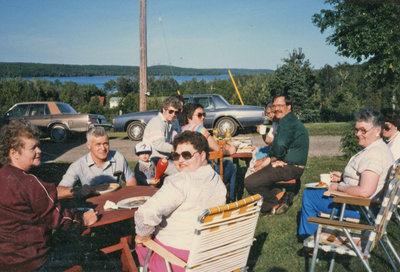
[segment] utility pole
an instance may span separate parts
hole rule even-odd
[[[146,14],[146,0],[140,0],[140,96],[139,111],[146,111],[147,109],[146,97],[147,89],[147,37]]]

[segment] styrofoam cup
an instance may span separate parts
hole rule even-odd
[[[329,185],[331,182],[330,174],[328,173],[326,174],[325,172],[324,174],[320,174],[320,181],[325,183]]]
[[[266,133],[267,126],[265,125],[260,125],[260,133],[261,135],[265,135]]]

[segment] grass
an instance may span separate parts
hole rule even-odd
[[[330,122],[328,123],[306,123],[305,126],[307,129],[310,136],[342,136],[344,132],[349,130],[351,127],[351,123],[347,122]],[[109,132],[110,138],[127,138],[126,132]],[[257,134],[255,127],[251,128],[241,129],[237,132],[240,134]]]
[[[351,128],[351,123],[347,122],[331,122],[329,123],[306,123],[305,126],[307,129],[310,136],[340,136]]]
[[[257,226],[255,236],[256,240],[253,245],[248,261],[249,270],[262,272],[269,271],[301,271],[308,270],[308,261],[303,257],[298,256],[297,253],[303,246],[297,240],[297,235],[298,223],[301,207],[301,197],[304,189],[304,185],[300,192],[294,199],[294,203],[287,213],[278,216],[260,217]],[[320,173],[336,170],[342,170],[348,161],[342,157],[310,157],[308,163],[301,180],[303,184],[318,181]],[[49,163],[41,166],[33,172],[42,179],[51,182],[58,183],[68,166],[68,163]],[[377,271],[391,271],[392,269],[386,257],[379,246],[373,252],[370,259],[372,270]],[[356,258],[351,258],[338,256],[335,266],[335,271],[358,271],[363,270],[361,262]],[[395,248],[400,248],[400,231],[396,222],[391,221],[388,228],[389,237],[394,244]],[[329,262],[329,255],[322,255],[315,271],[324,271],[328,270]],[[100,258],[103,262],[105,267],[116,267],[115,262],[118,262],[118,256],[107,260],[100,256]],[[245,166],[242,160],[237,183],[243,184],[243,177],[245,170]],[[135,162],[129,162],[130,167],[134,168]],[[245,190],[243,196],[248,196]],[[110,265],[106,262],[114,262]],[[95,270],[100,270],[97,266]]]

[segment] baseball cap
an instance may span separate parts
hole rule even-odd
[[[135,147],[135,154],[143,153],[146,152],[150,152],[150,153],[152,152],[152,148],[150,144],[142,141],[143,142],[139,142]]]

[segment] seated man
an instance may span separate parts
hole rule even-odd
[[[206,138],[198,132],[185,131],[176,136],[173,142],[174,153],[172,153],[171,157],[179,173],[165,178],[164,184],[159,191],[155,194],[144,204],[139,208],[135,214],[136,231],[137,235],[135,239],[136,245],[136,250],[141,264],[143,264],[148,249],[139,245],[155,236],[155,241],[166,246],[171,251],[183,260],[187,260],[194,235],[193,228],[197,222],[197,218],[201,211],[211,207],[225,204],[226,189],[219,176],[207,162],[209,149]],[[163,259],[157,254],[152,254],[149,261],[149,265],[150,271],[166,271]],[[173,271],[184,271],[185,269],[172,265]]]
[[[287,95],[276,95],[273,101],[273,106],[275,113],[275,117],[279,122],[274,140],[267,156],[262,159],[258,160],[254,168],[256,172],[247,177],[244,182],[246,188],[250,194],[255,194],[259,193],[264,199],[261,210],[262,214],[280,214],[286,212],[291,202],[291,195],[286,192],[280,204],[273,190],[277,182],[300,178],[304,170],[307,161],[309,145],[309,139],[307,130],[298,118],[292,113],[292,101]]]
[[[171,96],[163,101],[161,111],[154,117],[150,120],[146,127],[144,131],[143,140],[151,143],[152,149],[152,153],[151,158],[168,158],[172,151],[172,141],[174,136],[180,131],[180,127],[175,127],[179,124],[175,120],[180,113],[182,108],[182,104],[179,99],[175,96]],[[168,167],[165,172],[166,175],[170,175],[177,172],[175,168],[173,163],[169,163]]]
[[[104,128],[102,127],[92,127],[86,134],[87,140],[86,144],[90,152],[73,163],[72,163],[63,177],[57,188],[58,196],[60,199],[74,197],[74,196],[87,197],[95,192],[94,188],[90,187],[96,185],[116,182],[114,175],[115,172],[120,171],[122,175],[121,178],[126,181],[126,186],[131,186],[136,185],[136,180],[123,155],[117,151],[109,150],[109,137]],[[79,180],[82,186],[79,189],[73,188],[78,181]]]
[[[39,146],[39,132],[28,123],[21,121],[13,121],[1,128],[0,137],[0,162],[3,166],[0,170],[0,271],[53,271],[50,255],[50,241],[52,234],[52,230],[91,225],[97,221],[97,216],[93,210],[83,213],[76,213],[72,210],[62,209],[57,199],[55,184],[43,182],[35,176],[27,173],[32,167],[39,166],[41,153]]]

